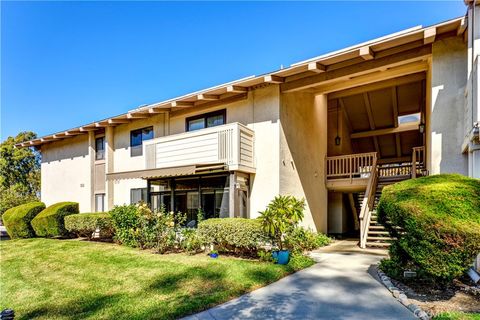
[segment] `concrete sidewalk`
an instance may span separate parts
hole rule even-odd
[[[402,320],[416,319],[411,312],[396,300],[387,289],[374,278],[371,265],[378,263],[382,257],[377,255],[347,252],[336,253],[326,252],[318,252],[313,254],[318,263],[311,267],[284,278],[279,281],[208,310],[186,318],[190,320],[204,319],[334,319],[371,320],[375,319]]]

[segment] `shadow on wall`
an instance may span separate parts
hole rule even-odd
[[[448,38],[435,43],[433,47],[432,72],[432,110],[430,118],[432,137],[432,169],[433,173],[455,173],[468,174],[468,166],[467,157],[461,153],[461,146],[463,142],[464,122],[464,117],[465,89],[467,82],[467,56],[466,47],[461,39],[453,38]]]
[[[41,151],[42,155],[41,160],[42,163],[48,163],[56,161],[69,160],[73,160],[74,158],[85,157],[89,156],[88,135],[79,135],[79,136],[57,142],[43,146]]]

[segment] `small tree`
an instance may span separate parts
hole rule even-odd
[[[304,215],[305,203],[304,199],[300,200],[292,196],[283,196],[279,195],[273,199],[264,211],[260,212],[260,217],[264,231],[269,235],[273,243],[278,244],[279,249],[283,251],[283,237],[289,228],[295,227],[299,222],[303,220]]]

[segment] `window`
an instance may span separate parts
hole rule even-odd
[[[95,160],[103,160],[105,157],[105,137],[100,137],[95,139]]]
[[[105,194],[95,194],[95,211],[98,212],[104,212],[105,210],[104,204]]]
[[[130,142],[131,150],[131,156],[140,156],[143,154],[143,150],[142,145],[143,141],[149,140],[153,138],[153,127],[148,127],[144,128],[131,131],[130,138],[131,138]]]
[[[196,116],[190,117],[186,119],[186,131],[192,131],[200,129],[222,125],[226,123],[226,109],[213,112]]]
[[[411,114],[408,114],[400,116],[398,116],[398,123],[401,124],[406,123],[410,123],[419,122],[421,118],[421,114],[419,113],[415,113]]]
[[[131,189],[131,193],[130,196],[131,200],[131,204],[135,204],[141,202],[141,201],[146,202],[147,202],[147,188],[134,188],[136,189]]]

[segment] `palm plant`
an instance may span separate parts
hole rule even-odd
[[[283,196],[279,195],[273,199],[264,211],[260,212],[260,217],[264,231],[268,234],[274,243],[278,246],[280,250],[283,250],[283,235],[288,229],[294,227],[303,219],[304,215],[305,203],[304,199],[300,200],[292,196]]]

